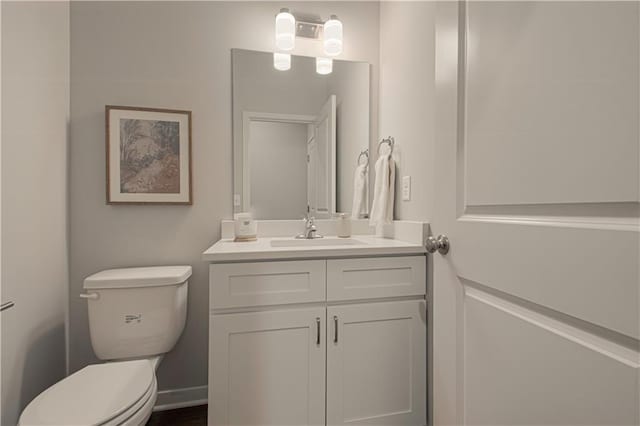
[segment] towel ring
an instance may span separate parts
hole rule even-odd
[[[386,143],[389,145],[390,149],[390,154],[393,153],[394,143],[395,145],[395,139],[391,136],[387,137],[389,138],[383,139],[381,140],[378,145],[378,155],[380,155],[380,148],[382,145],[382,144]]]
[[[363,156],[366,158],[364,165],[368,165],[369,161],[369,150],[368,148],[362,151],[361,151],[357,159],[357,164],[360,165],[361,165],[361,160]]]

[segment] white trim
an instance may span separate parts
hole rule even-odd
[[[250,129],[250,125],[252,121],[290,123],[310,124],[316,121],[316,115],[309,115],[278,113],[259,112],[251,111],[243,111],[242,114],[242,204],[241,211],[248,211],[251,205],[250,200],[250,178],[249,155]]]
[[[173,409],[204,405],[208,403],[208,386],[204,385],[205,386],[200,386],[159,391],[153,411],[163,411]]]

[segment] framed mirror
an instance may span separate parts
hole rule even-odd
[[[234,212],[249,211],[258,219],[299,219],[307,212],[317,218],[328,218],[338,212],[352,213],[354,174],[358,165],[369,161],[362,155],[369,147],[370,95],[370,67],[369,63],[334,60],[332,73],[325,75],[317,74],[315,58],[291,55],[291,68],[283,72],[274,68],[273,53],[232,49],[233,99],[234,207]],[[365,216],[367,211],[360,211],[359,216]]]

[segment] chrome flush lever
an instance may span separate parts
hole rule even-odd
[[[78,296],[81,298],[96,300],[99,299],[99,294],[97,293],[82,293]]]

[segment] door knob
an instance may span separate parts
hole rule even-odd
[[[445,235],[438,235],[437,237],[429,236],[425,244],[427,252],[432,254],[437,251],[441,254],[444,255],[448,253],[450,247],[449,238]]]

